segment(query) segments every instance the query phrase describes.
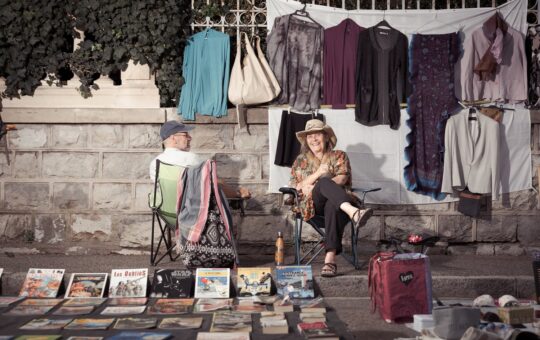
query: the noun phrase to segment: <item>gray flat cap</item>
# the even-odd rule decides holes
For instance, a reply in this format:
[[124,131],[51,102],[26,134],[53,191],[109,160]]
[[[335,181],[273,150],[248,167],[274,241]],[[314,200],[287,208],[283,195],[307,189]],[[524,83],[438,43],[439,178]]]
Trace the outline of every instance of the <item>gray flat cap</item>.
[[160,130],[160,135],[162,140],[165,140],[172,135],[176,133],[183,132],[187,132],[195,128],[192,126],[188,126],[178,121],[172,120],[168,121],[163,124]]

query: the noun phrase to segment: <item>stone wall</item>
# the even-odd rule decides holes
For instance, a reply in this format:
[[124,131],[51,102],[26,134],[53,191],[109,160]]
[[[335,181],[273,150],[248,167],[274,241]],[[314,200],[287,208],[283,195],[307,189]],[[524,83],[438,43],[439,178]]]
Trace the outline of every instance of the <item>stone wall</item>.
[[[7,140],[10,153],[10,165],[4,154],[0,154],[0,241],[5,252],[28,253],[105,254],[109,253],[132,254],[147,253],[149,248],[151,217],[147,204],[147,196],[152,188],[148,175],[148,164],[161,150],[159,134],[160,121],[175,116],[173,109],[153,109],[154,119],[141,119],[141,112],[133,112],[133,117],[129,120],[129,112],[118,113],[118,109],[103,109],[95,111],[96,119],[92,119],[91,110],[75,112],[86,119],[73,119],[68,123],[59,123],[52,119],[10,119],[17,124],[17,130],[9,132]],[[402,238],[409,232],[424,228],[434,231],[443,237],[447,243],[443,250],[451,254],[502,254],[521,255],[540,248],[540,220],[538,196],[534,191],[523,191],[506,195],[484,207],[482,218],[473,219],[456,212],[456,203],[448,203],[412,206],[377,206],[375,215],[361,231],[361,237],[373,244],[379,239],[393,236]],[[286,208],[282,208],[280,195],[266,193],[268,181],[268,135],[265,110],[248,114],[250,133],[236,127],[234,114],[222,120],[199,117],[193,134],[192,149],[203,154],[214,155],[218,165],[218,175],[229,183],[248,187],[255,196],[247,202],[247,216],[234,215],[241,252],[256,253],[273,251],[272,245],[278,230],[283,230],[290,240],[291,225]],[[533,165],[535,169],[540,166],[539,131],[536,124],[533,129]],[[36,115],[55,116],[54,109],[33,110]],[[3,114],[4,119],[20,114],[25,117],[29,116],[7,108]],[[532,180],[537,189],[537,170]]]

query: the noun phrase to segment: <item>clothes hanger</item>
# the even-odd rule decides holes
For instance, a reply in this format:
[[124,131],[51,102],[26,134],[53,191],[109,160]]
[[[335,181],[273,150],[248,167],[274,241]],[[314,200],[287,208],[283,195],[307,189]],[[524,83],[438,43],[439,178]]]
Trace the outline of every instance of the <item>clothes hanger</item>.
[[293,15],[308,19],[312,22],[319,26],[321,28],[323,28],[323,26],[312,18],[308,12],[306,10],[307,4],[304,4],[303,8],[300,10],[296,10],[293,14]]
[[474,120],[478,120],[477,117],[477,111],[476,107],[473,106],[469,108],[468,120],[470,121]]
[[385,19],[385,14],[386,10],[383,10],[383,17],[381,21],[374,26],[375,27],[385,29],[393,29],[393,28]]

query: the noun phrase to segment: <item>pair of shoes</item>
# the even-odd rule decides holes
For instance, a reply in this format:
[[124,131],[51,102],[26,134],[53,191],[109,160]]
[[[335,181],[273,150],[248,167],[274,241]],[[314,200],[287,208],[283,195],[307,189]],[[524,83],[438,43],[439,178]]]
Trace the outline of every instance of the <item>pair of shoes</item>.
[[335,277],[337,274],[337,264],[333,263],[324,263],[324,265],[321,271],[321,276],[324,277]]
[[353,220],[354,222],[358,214],[360,214],[358,218],[355,223],[356,228],[357,228],[361,227],[366,224],[367,220],[373,215],[373,210],[370,208],[366,209],[360,209],[355,212],[353,216]]

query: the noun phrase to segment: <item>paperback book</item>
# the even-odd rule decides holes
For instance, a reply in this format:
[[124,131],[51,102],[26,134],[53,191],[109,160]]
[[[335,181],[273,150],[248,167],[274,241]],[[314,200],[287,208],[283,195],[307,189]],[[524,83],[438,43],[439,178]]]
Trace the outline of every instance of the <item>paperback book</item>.
[[146,297],[147,290],[148,272],[148,268],[141,268],[139,269],[118,269],[112,270],[109,291],[108,297]]
[[194,299],[158,299],[155,304],[149,307],[148,314],[161,314],[159,315],[168,314],[178,314],[189,313],[192,308]]
[[233,310],[234,312],[243,313],[260,313],[267,310],[266,306],[265,305],[255,304],[239,304],[233,306]]
[[139,332],[125,331],[113,336],[112,336],[107,339],[112,340],[164,340],[173,338],[171,333],[146,332]]
[[20,329],[25,330],[57,330],[61,329],[73,320],[71,319],[55,319],[41,318],[39,319],[34,319],[20,327]]
[[256,268],[238,268],[237,275],[237,296],[240,297],[258,296],[261,295],[266,296],[270,295],[271,291],[271,268],[263,268],[260,267]]
[[108,274],[106,273],[73,273],[71,276],[67,291],[65,295],[66,298],[82,297],[86,298],[90,298],[95,297],[102,298],[104,294],[104,291],[107,280]]
[[53,312],[53,315],[84,315],[89,314],[93,311],[95,307],[93,306],[72,306],[74,307],[67,306],[63,306]]
[[273,310],[277,312],[293,312],[294,310],[294,306],[290,299],[281,299],[273,303]]
[[63,306],[98,306],[104,303],[107,299],[105,298],[70,298],[64,300]]
[[248,332],[231,332],[227,333],[223,332],[199,332],[196,339],[199,340],[250,340],[250,333]]
[[291,298],[314,298],[314,293],[312,271],[311,266],[278,266],[276,269],[276,282],[278,295]]
[[251,314],[238,313],[225,311],[226,312],[217,312],[213,314],[213,318],[211,327],[210,332],[252,332],[252,321]]
[[202,326],[203,318],[201,317],[178,317],[176,318],[164,318],[159,325],[158,328],[163,329],[197,329]]
[[147,329],[154,328],[157,324],[157,318],[118,318],[114,326],[114,329]]
[[195,298],[229,298],[230,284],[230,269],[228,268],[223,269],[219,268],[197,268],[196,273]]
[[263,334],[288,334],[289,332],[288,325],[287,321],[283,312],[272,312],[269,311],[261,313],[260,321],[261,325]]
[[71,323],[64,327],[64,329],[77,330],[89,330],[106,329],[114,322],[114,318],[99,319],[93,318],[82,318],[78,319],[74,319]]
[[233,303],[233,299],[213,299],[201,298],[203,299],[198,299],[194,307],[194,312],[210,312],[228,310],[232,309]]
[[107,306],[101,313],[101,315],[124,315],[137,314],[141,314],[145,311],[146,307],[147,306]]
[[194,282],[193,274],[191,270],[157,269],[154,273],[150,297],[159,298],[188,298],[192,296],[192,290]]
[[21,306],[19,305],[4,314],[21,316],[28,315],[41,315],[45,314],[50,311],[53,307],[54,306]]
[[108,302],[108,305],[116,305],[120,306],[133,305],[146,305],[148,299],[145,297],[141,298],[110,298]]
[[339,336],[329,328],[326,322],[316,322],[312,323],[298,323],[297,327],[299,331],[305,338],[310,339],[317,339],[334,340],[339,340]]
[[0,307],[6,307],[14,303],[23,299],[25,297],[0,297]]
[[30,268],[20,291],[19,296],[45,298],[53,298],[57,296],[62,280],[65,269],[46,269]]

